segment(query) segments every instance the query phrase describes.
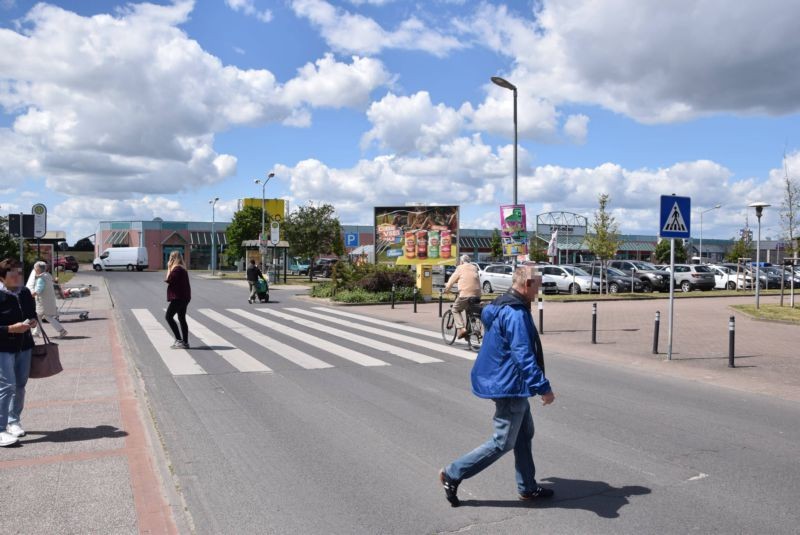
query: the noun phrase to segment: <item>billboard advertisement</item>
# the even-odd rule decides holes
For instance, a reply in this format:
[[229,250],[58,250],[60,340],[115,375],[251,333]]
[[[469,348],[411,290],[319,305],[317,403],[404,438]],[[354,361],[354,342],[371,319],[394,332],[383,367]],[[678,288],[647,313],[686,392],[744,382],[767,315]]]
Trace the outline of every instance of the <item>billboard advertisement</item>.
[[501,237],[503,245],[503,252],[504,256],[516,256],[528,254],[528,237],[525,205],[500,205],[501,225]]
[[413,206],[411,207],[378,207],[374,208],[375,224],[375,262],[380,263],[390,263],[398,265],[456,265],[458,257],[459,206]]

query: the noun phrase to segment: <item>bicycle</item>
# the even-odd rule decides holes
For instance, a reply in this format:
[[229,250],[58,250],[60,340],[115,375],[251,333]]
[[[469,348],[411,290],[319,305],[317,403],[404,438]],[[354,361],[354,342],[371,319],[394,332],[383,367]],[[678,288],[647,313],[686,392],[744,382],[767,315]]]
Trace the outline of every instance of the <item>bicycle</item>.
[[[466,311],[466,321],[465,328],[467,333],[466,340],[470,350],[476,351],[480,349],[484,333],[483,326],[480,318],[482,310],[480,298],[470,298],[469,306]],[[441,330],[443,339],[446,344],[450,345],[454,345],[457,335],[457,329],[455,325],[455,315],[452,310],[452,304],[449,310],[444,313],[442,319]]]

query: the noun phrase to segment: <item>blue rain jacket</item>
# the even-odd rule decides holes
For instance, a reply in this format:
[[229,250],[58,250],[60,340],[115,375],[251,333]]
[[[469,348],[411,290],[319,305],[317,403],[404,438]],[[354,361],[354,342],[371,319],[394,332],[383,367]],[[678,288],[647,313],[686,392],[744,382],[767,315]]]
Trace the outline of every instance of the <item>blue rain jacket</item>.
[[551,389],[549,382],[544,374],[544,359],[541,341],[531,316],[529,306],[519,293],[511,290],[485,307],[481,316],[485,333],[480,351],[473,367],[471,375],[473,392],[476,396],[489,399],[529,397],[548,393]]

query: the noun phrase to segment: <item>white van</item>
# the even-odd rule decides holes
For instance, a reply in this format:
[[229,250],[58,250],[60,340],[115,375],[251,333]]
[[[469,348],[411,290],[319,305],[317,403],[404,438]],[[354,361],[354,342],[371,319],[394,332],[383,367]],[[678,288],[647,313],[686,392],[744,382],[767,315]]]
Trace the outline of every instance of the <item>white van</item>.
[[147,249],[142,247],[116,247],[107,249],[97,258],[93,262],[93,268],[97,271],[119,268],[124,268],[130,271],[142,271],[148,267],[148,256]]

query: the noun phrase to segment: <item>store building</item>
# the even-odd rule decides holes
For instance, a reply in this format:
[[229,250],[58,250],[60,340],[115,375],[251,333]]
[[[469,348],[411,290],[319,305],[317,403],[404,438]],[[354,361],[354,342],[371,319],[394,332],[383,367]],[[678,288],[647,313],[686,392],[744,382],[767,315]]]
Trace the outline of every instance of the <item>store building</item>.
[[[147,247],[150,269],[165,269],[170,253],[176,250],[182,253],[186,262],[190,269],[208,269],[211,264],[212,238],[212,222],[189,222],[165,221],[158,218],[151,221],[102,221],[98,225],[95,237],[95,255],[99,256],[104,250],[114,247]],[[230,223],[218,222],[213,224],[218,258],[222,256],[227,245],[226,230]]]

